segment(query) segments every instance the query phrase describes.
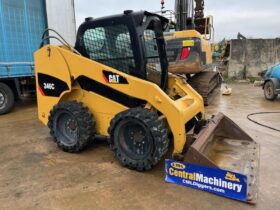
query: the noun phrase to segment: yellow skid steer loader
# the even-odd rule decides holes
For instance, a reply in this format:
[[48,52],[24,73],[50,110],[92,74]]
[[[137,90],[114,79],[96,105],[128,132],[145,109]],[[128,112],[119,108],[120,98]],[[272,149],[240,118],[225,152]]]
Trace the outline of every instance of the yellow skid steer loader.
[[[108,137],[109,144],[117,159],[126,167],[140,171],[149,170],[161,160],[167,151],[172,140],[174,145],[173,158],[207,166],[215,167],[242,173],[250,177],[249,184],[249,199],[253,202],[256,197],[256,185],[258,166],[258,145],[234,123],[221,113],[209,120],[205,120],[205,112],[202,98],[183,78],[168,73],[168,65],[163,34],[163,29],[168,25],[168,20],[161,16],[147,12],[126,11],[122,14],[96,19],[89,18],[79,27],[75,48],[71,47],[62,37],[47,36],[48,29],[44,34],[41,48],[35,52],[35,60],[37,87],[38,111],[39,118],[49,129],[59,148],[67,152],[79,152],[86,148],[92,138],[96,135]],[[55,38],[63,42],[63,46],[44,45],[44,41],[50,38]],[[188,131],[195,131],[191,138],[187,138]]]

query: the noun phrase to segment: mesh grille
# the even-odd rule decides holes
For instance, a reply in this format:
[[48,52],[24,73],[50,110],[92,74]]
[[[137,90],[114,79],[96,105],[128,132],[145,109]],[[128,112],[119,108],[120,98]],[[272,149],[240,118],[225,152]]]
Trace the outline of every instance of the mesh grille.
[[114,26],[100,27],[92,29],[88,29],[84,34],[83,38],[85,47],[87,53],[91,59],[108,66],[123,72],[129,74],[131,69],[135,69],[135,65],[133,53],[131,45],[131,38],[127,26],[123,25],[116,25]]
[[[26,0],[22,1],[14,0],[1,0],[0,3],[1,4],[0,8],[0,25],[1,23],[0,30],[1,28],[0,37],[1,47],[4,46],[5,48],[1,54],[1,61],[11,62],[24,61],[33,61],[33,53],[38,47],[40,43],[41,39],[41,35],[46,27],[45,23],[44,14],[44,4],[42,0]],[[3,24],[2,26],[1,19]]]
[[41,35],[46,27],[44,0],[0,0],[0,63],[9,63],[9,70],[7,73],[7,67],[3,65],[0,65],[0,77],[9,77],[26,76],[30,76],[34,74],[33,68],[31,68],[31,65],[21,64],[13,64],[19,62],[24,62],[29,63],[33,62],[33,55],[34,51],[38,49],[41,41]]

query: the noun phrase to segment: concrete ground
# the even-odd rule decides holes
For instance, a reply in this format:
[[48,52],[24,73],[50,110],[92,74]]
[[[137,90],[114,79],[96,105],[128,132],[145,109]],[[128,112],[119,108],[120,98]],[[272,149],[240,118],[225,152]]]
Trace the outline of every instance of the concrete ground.
[[[193,209],[267,209],[280,209],[280,181],[279,177],[280,171],[280,133],[261,127],[250,122],[246,118],[248,113],[263,111],[280,111],[280,98],[274,102],[265,101],[261,88],[255,88],[247,84],[232,85],[234,93],[229,97],[217,96],[215,103],[207,108],[209,115],[221,111],[237,122],[246,131],[261,145],[259,197],[257,205],[250,205],[218,196],[205,192],[171,184],[164,183],[164,161],[152,171],[144,173],[135,172],[122,167],[115,159],[106,142],[95,142],[84,152],[80,154],[68,154],[58,150],[48,133],[48,129],[39,123],[36,117],[36,106],[35,102],[19,104],[12,113],[0,117],[0,209]],[[280,129],[280,115],[255,116],[253,118]]]

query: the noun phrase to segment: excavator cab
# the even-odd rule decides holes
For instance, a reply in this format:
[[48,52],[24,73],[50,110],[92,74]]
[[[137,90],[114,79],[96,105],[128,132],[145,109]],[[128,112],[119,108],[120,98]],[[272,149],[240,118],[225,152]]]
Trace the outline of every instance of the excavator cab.
[[[237,126],[221,114],[210,120],[205,120],[205,111],[202,98],[182,77],[169,73],[163,31],[169,21],[158,15],[143,11],[139,12],[126,11],[122,14],[96,19],[87,18],[85,22],[79,27],[75,49],[68,44],[63,46],[45,45],[35,52],[36,82],[37,87],[38,115],[41,122],[49,127],[51,135],[55,140],[59,148],[66,152],[79,152],[85,149],[96,135],[106,137],[112,151],[121,164],[131,169],[142,171],[149,170],[159,163],[164,157],[173,140],[173,158],[207,166],[222,168],[255,176],[258,164],[258,145]],[[250,184],[254,184],[256,179],[252,178]],[[52,37],[42,37],[45,40]]]

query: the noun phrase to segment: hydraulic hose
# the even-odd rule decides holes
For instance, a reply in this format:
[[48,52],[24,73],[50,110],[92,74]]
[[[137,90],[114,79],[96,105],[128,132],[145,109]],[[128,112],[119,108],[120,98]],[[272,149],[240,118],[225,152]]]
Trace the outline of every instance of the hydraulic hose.
[[267,125],[260,123],[252,119],[251,120],[251,116],[259,115],[270,114],[280,114],[280,112],[259,112],[257,113],[253,113],[248,115],[247,118],[248,120],[254,123],[263,127],[265,127],[272,130],[279,132],[280,132],[280,130],[276,128],[271,127]]

